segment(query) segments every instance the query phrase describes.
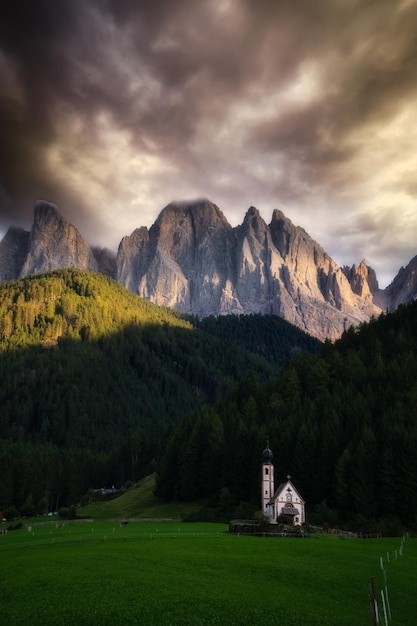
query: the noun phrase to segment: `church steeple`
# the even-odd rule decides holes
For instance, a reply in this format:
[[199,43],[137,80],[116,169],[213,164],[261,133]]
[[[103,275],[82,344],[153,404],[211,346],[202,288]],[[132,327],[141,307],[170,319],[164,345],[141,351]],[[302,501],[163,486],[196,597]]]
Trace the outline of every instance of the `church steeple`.
[[261,498],[262,506],[262,510],[266,515],[270,515],[269,507],[268,505],[274,494],[274,467],[272,461],[273,457],[273,453],[269,446],[269,438],[267,438],[267,448],[263,451],[262,456],[264,460],[262,466],[262,494]]

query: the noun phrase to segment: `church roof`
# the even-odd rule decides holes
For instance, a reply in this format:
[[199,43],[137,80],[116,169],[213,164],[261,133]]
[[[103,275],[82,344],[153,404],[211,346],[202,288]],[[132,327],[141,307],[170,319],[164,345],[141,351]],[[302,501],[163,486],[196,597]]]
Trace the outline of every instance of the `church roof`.
[[282,507],[280,513],[286,515],[300,515],[300,513],[298,509],[294,507],[290,507],[288,506],[286,507]]
[[292,482],[288,479],[287,481],[280,484],[276,489],[274,493],[269,502],[269,504],[271,504],[278,499],[280,495],[284,492],[285,488],[289,487],[296,496],[299,499],[300,503],[305,504],[305,502],[298,491],[294,486]]

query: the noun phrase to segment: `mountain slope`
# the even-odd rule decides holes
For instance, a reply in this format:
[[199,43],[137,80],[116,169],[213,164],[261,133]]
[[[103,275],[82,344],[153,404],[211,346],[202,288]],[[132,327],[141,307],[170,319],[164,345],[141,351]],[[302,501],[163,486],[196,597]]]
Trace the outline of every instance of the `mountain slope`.
[[3,239],[0,243],[0,283],[9,280],[13,280],[19,277],[24,263],[27,257],[28,251],[30,233],[20,228],[11,227],[8,231]]
[[279,211],[274,211],[271,223],[267,225],[253,206],[249,209],[241,226],[231,228],[219,208],[206,199],[191,203],[172,203],[163,209],[150,231],[143,227],[121,241],[117,258],[118,272],[117,279],[128,288],[158,304],[166,305],[199,317],[230,313],[242,314],[259,313],[279,315],[310,334],[321,339],[338,337],[349,325],[356,325],[379,313],[380,309],[374,304],[371,292],[359,294],[353,290],[345,273],[303,229],[296,227]]
[[0,282],[57,268],[76,267],[100,272],[115,278],[128,289],[159,305],[167,306],[200,318],[213,315],[262,313],[278,315],[316,338],[336,340],[347,329],[416,298],[415,260],[402,270],[387,289],[380,291],[375,273],[363,260],[358,266],[340,268],[303,229],[293,224],[281,211],[274,210],[270,224],[266,224],[255,207],[249,208],[241,225],[232,228],[219,208],[207,199],[192,202],[174,202],[165,207],[151,228],[141,227],[121,240],[116,258],[109,250],[91,249],[77,230],[60,215],[56,206],[45,202],[36,202],[34,222],[31,233],[11,228],[0,244]]
[[58,211],[56,206],[46,202],[39,201],[35,205],[35,214],[34,223],[29,238],[28,253],[20,273],[21,276],[67,267],[75,267],[92,271],[97,271],[98,267],[91,250],[75,227],[62,217]]
[[299,329],[280,317],[273,315],[250,314],[252,315],[227,315],[215,317],[211,316],[200,319],[193,317],[193,324],[208,333],[219,338],[228,345],[237,345],[253,353],[260,355],[276,366],[281,367],[302,352],[315,353],[319,350],[320,342],[309,335],[302,333]]
[[117,259],[118,271],[117,280],[130,289],[160,305],[174,307],[186,313],[202,316],[237,310],[232,294],[228,295],[227,284],[233,284],[232,267],[230,253],[235,244],[232,228],[218,208],[208,201],[200,201],[193,204],[185,203],[172,203],[165,208],[149,231],[142,229],[135,231],[131,237],[125,237],[120,244]]
[[[87,446],[97,450],[108,450],[121,443],[139,427],[149,427],[153,422],[166,423],[200,404],[202,400],[212,401],[226,388],[229,381],[238,380],[250,370],[264,378],[274,371],[265,359],[238,348],[224,353],[223,343],[218,339],[200,331],[174,312],[156,306],[132,294],[110,279],[78,270],[62,270],[57,272],[24,279],[13,284],[7,283],[0,288],[0,371],[2,382],[0,389],[0,403],[3,408],[0,436],[33,438],[68,446]],[[15,395],[16,383],[20,393]]]
[[[115,484],[120,487],[127,480],[134,481],[152,471],[168,425],[205,403],[211,403],[244,377],[266,380],[277,371],[277,363],[302,350],[315,350],[317,343],[296,329],[284,338],[285,353],[277,360],[276,349],[252,351],[240,347],[241,340],[238,333],[231,343],[199,329],[178,313],[155,305],[133,294],[111,279],[100,274],[73,269],[67,269],[29,277],[0,285],[0,465],[3,471],[0,486],[0,509],[12,503],[19,507],[43,501],[46,491],[49,509],[57,510],[58,503],[73,504],[90,487]],[[252,332],[264,347],[269,333],[267,319],[260,329]]]
[[390,309],[394,310],[401,304],[406,304],[416,298],[417,290],[417,256],[415,256],[406,267],[402,267],[393,281],[385,290],[390,304]]

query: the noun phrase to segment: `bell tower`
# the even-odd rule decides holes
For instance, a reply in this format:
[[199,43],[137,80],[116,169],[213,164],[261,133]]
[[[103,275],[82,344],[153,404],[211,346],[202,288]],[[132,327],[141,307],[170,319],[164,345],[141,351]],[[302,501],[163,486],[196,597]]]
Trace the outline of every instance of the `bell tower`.
[[273,454],[269,447],[269,439],[267,439],[267,448],[263,451],[262,456],[264,460],[262,466],[262,497],[261,495],[262,509],[263,513],[270,517],[273,516],[274,506],[269,507],[269,503],[274,494],[274,467],[272,462]]

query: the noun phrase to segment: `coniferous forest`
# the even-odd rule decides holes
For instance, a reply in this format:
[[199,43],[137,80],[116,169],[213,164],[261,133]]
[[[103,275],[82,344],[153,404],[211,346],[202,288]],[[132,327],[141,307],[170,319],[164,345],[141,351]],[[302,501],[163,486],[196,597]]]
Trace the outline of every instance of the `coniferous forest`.
[[[43,274],[4,284],[0,288],[0,462],[3,470],[0,488],[0,510],[12,504],[19,509],[56,509],[59,505],[78,502],[89,488],[114,485],[120,487],[128,481],[134,482],[156,469],[159,456],[163,450],[168,426],[204,404],[211,404],[249,374],[261,382],[269,379],[292,354],[304,350],[315,351],[319,343],[277,317],[255,331],[257,320],[253,319],[251,335],[258,338],[259,350],[241,348],[237,339],[227,342],[199,328],[191,321],[173,311],[156,306],[136,296],[105,276],[71,269]],[[264,349],[272,336],[278,337],[282,347],[280,356]]]
[[310,518],[364,528],[367,524],[379,522],[382,529],[403,525],[415,527],[417,515],[417,301],[345,333],[335,344],[325,343],[317,355],[302,355],[291,361],[274,380],[264,383],[247,380],[213,407],[201,409],[183,421],[173,424],[159,468],[158,493],[165,498],[195,498],[209,495],[216,489],[227,488],[235,503],[244,501],[248,495],[259,498],[259,467],[262,461],[260,453],[268,436],[274,453],[275,477],[284,480],[289,473],[308,504]]
[[274,454],[276,484],[290,474],[307,503],[309,519],[362,527],[368,524],[416,526],[417,517],[417,302],[346,332],[338,342],[321,344],[275,316],[258,316],[191,319],[143,300],[104,276],[76,270],[61,270],[0,285],[0,460],[2,471],[0,486],[0,509],[13,505],[23,514],[79,503],[90,489],[133,482],[154,471],[157,475],[156,495],[165,500],[207,499],[208,507],[224,504],[228,512],[244,517],[260,507],[260,469],[267,436]]

